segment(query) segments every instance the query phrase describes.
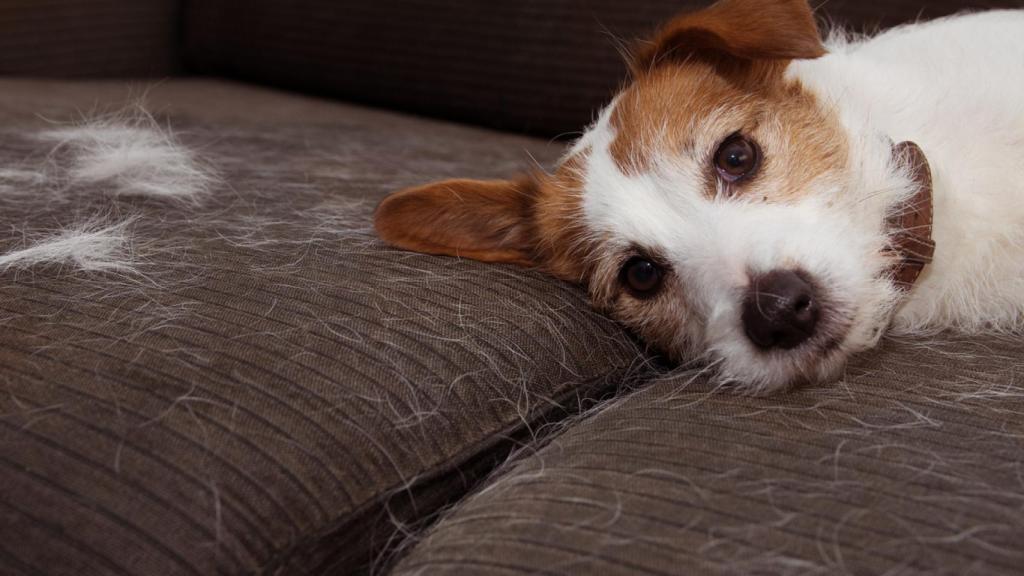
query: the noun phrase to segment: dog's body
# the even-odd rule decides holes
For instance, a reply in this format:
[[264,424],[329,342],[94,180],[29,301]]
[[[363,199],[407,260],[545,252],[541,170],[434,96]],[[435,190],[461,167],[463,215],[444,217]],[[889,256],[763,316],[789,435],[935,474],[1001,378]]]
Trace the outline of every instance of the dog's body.
[[895,141],[913,140],[926,152],[934,177],[934,237],[939,250],[905,303],[896,311],[894,329],[911,333],[952,327],[972,331],[1018,329],[1024,317],[1024,11],[990,11],[897,28],[876,37],[847,43],[839,34],[826,45],[830,53],[820,59],[794,62],[789,72],[839,113],[851,141],[884,133]]
[[[388,242],[419,251],[538,266],[563,279],[586,284],[595,304],[676,360],[704,357],[715,364],[721,379],[752,393],[771,392],[797,381],[832,379],[852,354],[874,346],[887,326],[907,334],[952,328],[969,331],[1018,329],[1024,321],[1024,45],[1024,11],[987,12],[896,29],[871,39],[852,41],[838,35],[822,45],[805,0],[724,0],[708,9],[678,17],[633,56],[633,80],[573,147],[553,174],[516,182],[451,181],[393,194],[377,211],[377,228]],[[929,196],[934,206],[935,259],[912,287],[901,285],[896,237],[920,232],[892,227],[911,202]]]

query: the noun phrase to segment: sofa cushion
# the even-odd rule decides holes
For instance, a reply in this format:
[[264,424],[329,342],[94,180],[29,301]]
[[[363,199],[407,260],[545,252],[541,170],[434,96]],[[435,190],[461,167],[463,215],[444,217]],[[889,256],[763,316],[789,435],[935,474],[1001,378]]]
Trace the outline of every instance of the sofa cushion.
[[[194,70],[341,97],[350,100],[500,128],[552,136],[576,133],[592,120],[595,110],[609,100],[625,75],[620,46],[652,32],[660,23],[679,11],[710,3],[705,0],[524,0],[509,3],[481,0],[338,2],[331,0],[206,0],[186,3],[186,58]],[[832,0],[820,3],[819,15],[864,30],[947,14],[969,8],[1020,7],[1020,0],[892,0],[885,2]]]
[[163,77],[179,71],[181,62],[180,41],[181,0],[6,0],[0,8],[0,75],[14,75],[44,77],[89,77],[102,76]]
[[[206,197],[175,199],[120,189],[121,180],[85,184],[68,175],[69,151],[40,139],[40,133],[101,103],[141,92],[121,84],[0,81],[0,574],[97,574],[319,573],[326,565],[364,566],[401,526],[459,496],[509,448],[559,412],[570,411],[638,370],[639,351],[623,330],[589,310],[583,292],[529,270],[399,252],[381,245],[370,229],[371,209],[384,194],[400,187],[449,176],[501,177],[552,159],[559,151],[546,143],[212,81],[170,81],[148,90],[149,110],[159,113],[157,122],[135,118],[143,126],[168,127],[219,179]],[[72,257],[59,265],[19,266],[2,259],[43,237],[91,221],[122,223],[128,268],[83,271]]]
[[942,341],[892,342],[855,362],[842,382],[765,399],[735,397],[712,392],[697,373],[677,374],[604,406],[488,482],[423,536],[393,574],[939,574],[1019,574],[1024,562],[1024,386],[1024,342],[1019,338],[946,339]]

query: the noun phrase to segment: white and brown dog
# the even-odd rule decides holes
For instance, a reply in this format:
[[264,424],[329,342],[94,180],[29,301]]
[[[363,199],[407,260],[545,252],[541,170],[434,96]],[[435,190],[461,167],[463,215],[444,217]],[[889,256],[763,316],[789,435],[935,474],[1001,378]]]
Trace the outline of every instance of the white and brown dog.
[[1024,325],[1024,11],[983,12],[898,28],[868,39],[851,39],[837,32],[823,43],[806,0],[724,0],[704,10],[677,17],[632,56],[632,79],[562,160],[555,172],[514,181],[448,181],[395,193],[379,206],[375,224],[383,240],[410,250],[537,267],[588,288],[594,304],[678,362],[703,357],[715,363],[720,379],[750,393],[769,393],[801,381],[834,379],[851,355],[875,346],[886,328],[903,334],[948,329],[970,332],[1015,330]]

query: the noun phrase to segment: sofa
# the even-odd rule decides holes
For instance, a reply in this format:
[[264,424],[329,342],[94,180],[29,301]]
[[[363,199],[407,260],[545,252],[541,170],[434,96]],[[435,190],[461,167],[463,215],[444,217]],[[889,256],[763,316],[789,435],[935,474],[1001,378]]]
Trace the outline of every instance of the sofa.
[[[530,0],[500,4],[475,0],[344,2],[321,0],[8,0],[0,11],[0,575],[395,574],[1024,574],[1024,342],[1017,335],[891,339],[851,363],[841,381],[760,399],[715,392],[701,366],[670,366],[614,322],[592,311],[582,290],[527,269],[396,251],[377,240],[371,225],[374,205],[390,191],[446,177],[502,178],[551,164],[625,77],[618,48],[696,1]],[[125,109],[172,136],[207,174],[201,195],[184,199],[118,192],[116,180],[79,178],[66,148],[47,139],[57,127],[119,117]],[[89,265],[86,256],[30,265],[2,259],[40,239],[97,218],[118,223],[125,267]],[[1024,6],[1020,1],[829,1],[819,8],[820,19],[864,32],[968,9]]]

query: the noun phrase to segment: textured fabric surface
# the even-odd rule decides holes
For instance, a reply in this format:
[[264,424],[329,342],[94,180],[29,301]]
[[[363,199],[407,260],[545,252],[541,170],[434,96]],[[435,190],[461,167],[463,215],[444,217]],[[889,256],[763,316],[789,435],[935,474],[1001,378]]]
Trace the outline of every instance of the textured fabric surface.
[[887,343],[883,350],[859,359],[842,382],[765,400],[711,395],[699,378],[684,374],[667,378],[600,409],[494,479],[425,535],[394,573],[402,576],[425,574],[725,574],[744,575],[929,574],[969,575],[1022,574],[1024,563],[1024,341],[983,339],[945,342]]
[[[186,11],[186,57],[194,70],[305,90],[438,117],[551,136],[579,131],[612,95],[626,73],[617,47],[652,32],[659,23],[681,10],[706,4],[699,0],[525,0],[514,2],[493,2],[488,0],[339,2],[329,0],[208,0],[188,3]],[[819,15],[862,31],[971,8],[1024,6],[1023,0],[948,0],[927,3],[920,0],[832,0],[820,3]]]
[[541,142],[211,82],[169,82],[149,90],[150,109],[222,177],[211,196],[196,203],[109,196],[103,186],[25,176],[40,165],[57,172],[65,158],[36,137],[40,128],[132,91],[123,86],[0,81],[0,255],[20,246],[40,232],[68,227],[85,218],[132,219],[129,229],[137,272],[83,273],[68,265],[0,270],[0,574],[161,574],[316,573],[333,564],[346,572],[373,560],[373,553],[394,536],[394,523],[425,515],[466,490],[510,442],[535,430],[549,413],[574,409],[584,395],[621,382],[637,369],[638,352],[623,331],[589,310],[581,291],[525,270],[392,251],[378,243],[368,224],[374,202],[400,186],[453,175],[506,176],[552,157],[558,150]]
[[0,5],[0,75],[63,77],[110,76],[157,77],[169,75],[180,70],[180,33],[181,1],[177,0],[4,0]]

